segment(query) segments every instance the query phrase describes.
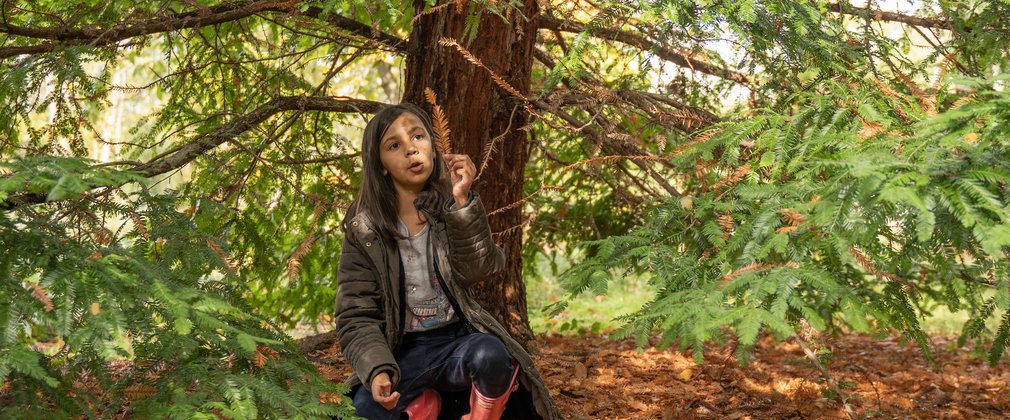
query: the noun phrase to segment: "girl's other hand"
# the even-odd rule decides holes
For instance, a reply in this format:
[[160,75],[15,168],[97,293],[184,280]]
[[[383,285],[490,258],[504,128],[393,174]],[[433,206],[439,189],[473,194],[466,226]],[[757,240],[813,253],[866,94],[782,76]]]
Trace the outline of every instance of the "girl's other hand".
[[387,410],[392,410],[396,405],[400,396],[399,392],[394,392],[390,393],[392,386],[389,376],[387,372],[383,372],[376,374],[371,383],[371,392],[374,400]]
[[469,194],[470,188],[476,175],[476,168],[470,157],[464,154],[445,154],[443,158],[448,168],[451,178],[452,186],[452,193],[456,203],[456,207],[459,208],[466,204]]

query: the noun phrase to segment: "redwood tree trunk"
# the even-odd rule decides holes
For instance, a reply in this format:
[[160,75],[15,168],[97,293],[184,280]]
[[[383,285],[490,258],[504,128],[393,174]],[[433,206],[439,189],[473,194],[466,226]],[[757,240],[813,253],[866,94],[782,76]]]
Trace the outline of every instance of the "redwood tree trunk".
[[[410,36],[407,53],[404,100],[420,105],[430,111],[423,94],[425,87],[433,89],[450,123],[453,152],[468,154],[480,170],[485,153],[494,141],[494,151],[474,186],[489,213],[523,199],[524,169],[528,159],[528,131],[522,129],[530,121],[521,101],[494,83],[489,72],[468,61],[455,48],[438,45],[442,37],[454,39],[491,70],[524,95],[530,91],[532,52],[536,38],[535,16],[538,12],[536,0],[523,0],[522,16],[514,11],[506,15],[507,22],[498,16],[486,13],[482,16],[476,38],[468,42],[462,39],[467,12],[457,13],[455,5],[418,18]],[[490,216],[490,225],[496,241],[504,250],[508,260],[506,270],[496,278],[481,283],[474,292],[481,304],[501,321],[519,343],[527,347],[532,338],[527,312],[525,287],[522,277],[522,205]]]

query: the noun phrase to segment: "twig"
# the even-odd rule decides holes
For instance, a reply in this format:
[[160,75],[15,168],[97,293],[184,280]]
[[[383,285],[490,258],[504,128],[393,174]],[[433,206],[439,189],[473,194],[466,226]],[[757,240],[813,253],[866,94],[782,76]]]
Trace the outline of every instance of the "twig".
[[477,175],[474,179],[474,181],[479,180],[487,166],[493,154],[496,150],[496,146],[500,140],[502,140],[510,131],[514,120],[515,114],[518,109],[518,105],[514,106],[509,118],[507,126],[503,132],[489,141],[486,145],[487,146],[482,155],[481,164]]
[[865,379],[871,386],[874,390],[876,395],[877,405],[877,410],[880,411],[882,404],[879,391],[873,380],[867,375],[866,369],[860,366],[853,367],[862,374]]
[[808,344],[803,339],[798,336],[794,336],[794,338],[808,358],[821,373],[831,389],[838,397],[843,406],[843,409],[849,417],[850,419],[855,420],[857,416],[847,402],[848,397],[842,392],[837,383],[831,376],[822,364],[818,360],[815,353],[811,350]]

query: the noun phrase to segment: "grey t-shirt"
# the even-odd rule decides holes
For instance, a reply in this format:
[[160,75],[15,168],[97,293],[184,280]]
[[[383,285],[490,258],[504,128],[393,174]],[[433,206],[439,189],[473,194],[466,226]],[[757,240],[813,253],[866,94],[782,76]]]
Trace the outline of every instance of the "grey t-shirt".
[[[455,322],[458,318],[451,305],[435,274],[428,225],[426,224],[416,235],[397,240],[405,276],[404,282],[407,310],[405,332],[424,331],[434,329]],[[398,224],[399,233],[404,236],[410,235],[406,226],[401,220]]]

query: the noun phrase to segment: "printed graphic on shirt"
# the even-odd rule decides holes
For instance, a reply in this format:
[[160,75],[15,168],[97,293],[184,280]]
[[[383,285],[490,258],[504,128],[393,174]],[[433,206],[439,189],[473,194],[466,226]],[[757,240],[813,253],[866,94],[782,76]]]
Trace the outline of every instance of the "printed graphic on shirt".
[[[437,293],[435,297],[429,299],[413,301],[408,305],[412,315],[410,324],[407,330],[425,330],[434,328],[447,323],[454,318],[454,311],[445,293]],[[437,290],[441,292],[441,288],[438,283],[437,278],[433,276],[431,281],[433,289]]]

